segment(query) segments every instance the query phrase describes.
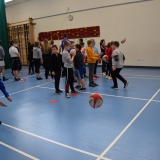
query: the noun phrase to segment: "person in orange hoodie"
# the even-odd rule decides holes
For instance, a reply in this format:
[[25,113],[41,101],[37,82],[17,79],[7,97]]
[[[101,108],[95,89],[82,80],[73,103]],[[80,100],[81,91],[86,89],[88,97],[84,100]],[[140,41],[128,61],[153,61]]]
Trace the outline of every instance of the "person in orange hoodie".
[[92,38],[90,41],[89,39],[87,43],[88,45],[88,46],[86,50],[87,56],[87,61],[89,69],[89,86],[92,87],[98,86],[95,82],[94,84],[93,78],[95,65],[96,61],[100,58],[103,53],[97,54],[95,52],[93,48],[94,44],[94,40]]

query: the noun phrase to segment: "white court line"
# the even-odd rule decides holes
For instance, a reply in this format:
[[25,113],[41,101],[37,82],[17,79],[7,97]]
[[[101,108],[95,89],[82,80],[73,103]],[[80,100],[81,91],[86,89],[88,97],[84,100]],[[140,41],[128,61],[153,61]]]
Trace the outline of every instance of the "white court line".
[[160,78],[150,78],[138,77],[127,77],[126,75],[127,78],[132,79],[149,79],[156,80],[160,80]]
[[40,160],[22,151],[15,148],[0,141],[0,145],[4,146],[20,154],[33,160]]
[[[96,157],[97,159],[98,155],[92,153],[79,149],[75,148],[65,144],[61,143],[58,142],[44,137],[37,135],[27,131],[23,130],[7,124],[3,123],[1,124],[5,126],[21,132],[29,135],[43,140],[57,145],[70,149],[84,154],[92,156],[92,157]],[[105,160],[112,160],[104,157],[103,157],[100,159]]]
[[130,122],[123,130],[116,138],[110,145],[106,148],[96,160],[101,160],[101,158],[105,156],[105,155],[113,146],[122,136],[133,123],[140,115],[152,101],[160,91],[160,88],[151,98],[150,100],[149,98],[149,100],[145,105],[137,114]]

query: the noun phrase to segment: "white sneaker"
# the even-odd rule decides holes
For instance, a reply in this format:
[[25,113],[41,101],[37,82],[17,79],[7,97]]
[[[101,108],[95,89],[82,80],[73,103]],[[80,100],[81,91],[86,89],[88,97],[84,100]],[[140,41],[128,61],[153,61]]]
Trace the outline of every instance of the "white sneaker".
[[54,81],[56,80],[52,79],[52,83],[56,82]]
[[101,73],[105,76],[106,76],[106,73],[105,72]]
[[108,80],[112,80],[112,77],[108,76]]
[[70,98],[70,97],[69,93],[66,93],[66,98]]
[[106,76],[106,79],[108,79],[108,76]]

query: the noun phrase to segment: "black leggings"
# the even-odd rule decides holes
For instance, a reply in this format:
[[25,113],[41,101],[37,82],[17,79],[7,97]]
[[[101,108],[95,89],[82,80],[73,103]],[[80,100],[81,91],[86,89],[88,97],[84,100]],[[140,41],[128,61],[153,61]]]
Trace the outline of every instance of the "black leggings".
[[106,72],[106,62],[102,60],[102,73]]
[[94,74],[98,73],[97,72],[97,69],[98,61],[96,61],[94,68]]
[[40,59],[34,59],[35,69],[35,73],[39,74],[40,72]]
[[29,73],[31,73],[31,69],[33,74],[34,72],[34,64],[33,59],[29,59]]
[[57,71],[59,72],[55,72],[54,78],[55,80],[55,88],[57,92],[59,90],[59,86],[61,74],[61,71]]
[[[48,79],[49,73],[50,72],[49,67],[45,67],[45,78]],[[53,76],[51,72],[51,78],[53,79],[54,76]]]

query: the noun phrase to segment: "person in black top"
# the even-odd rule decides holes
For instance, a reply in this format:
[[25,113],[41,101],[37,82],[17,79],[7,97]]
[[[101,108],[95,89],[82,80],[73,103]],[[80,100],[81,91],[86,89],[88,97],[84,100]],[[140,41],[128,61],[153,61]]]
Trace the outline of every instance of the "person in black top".
[[[43,65],[45,69],[45,74],[46,82],[48,82],[49,72],[49,62],[52,51],[52,50],[49,46],[48,40],[46,39],[44,39],[44,41],[42,49],[43,64]],[[52,80],[54,83],[54,80],[52,74],[51,75]]]
[[[28,56],[29,66],[29,70],[28,74],[31,75],[35,74],[34,73],[34,66],[33,53],[33,49],[34,45],[29,42],[28,43]],[[32,73],[31,71],[32,69]]]
[[[102,53],[104,54],[100,57],[103,57],[105,54],[105,50],[107,46],[105,44],[105,40],[103,38],[100,42],[100,46],[101,52]],[[106,75],[106,63],[102,58],[102,71],[103,75]]]
[[[76,72],[76,76],[78,80],[77,80],[78,82],[78,86],[77,84],[76,88],[80,88],[80,91],[86,90],[85,84],[84,77],[85,66],[84,59],[83,55],[81,51],[81,46],[80,44],[76,44],[75,46],[76,52],[76,54],[74,58],[74,65]],[[80,85],[81,83],[82,87]]]
[[51,73],[54,77],[55,81],[55,89],[57,94],[63,93],[59,88],[60,79],[61,75],[61,71],[63,71],[63,68],[62,55],[58,53],[58,47],[55,45],[53,45],[52,48],[52,55],[50,56],[50,60],[49,65],[50,63],[50,69]]

